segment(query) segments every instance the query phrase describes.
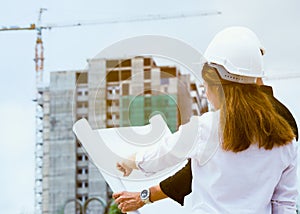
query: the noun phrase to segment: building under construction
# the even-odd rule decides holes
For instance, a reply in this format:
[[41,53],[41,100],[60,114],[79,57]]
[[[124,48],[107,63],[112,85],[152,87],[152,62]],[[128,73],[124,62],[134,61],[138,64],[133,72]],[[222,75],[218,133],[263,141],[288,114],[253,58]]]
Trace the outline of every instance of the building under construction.
[[198,115],[207,110],[207,104],[202,90],[198,88],[194,82],[191,82],[190,74],[182,74],[177,66],[158,66],[151,57],[136,57],[129,59],[90,59],[87,70],[52,72],[50,76],[50,82],[49,87],[38,88],[39,96],[37,100],[39,111],[37,116],[40,121],[37,127],[37,140],[40,144],[36,151],[36,172],[35,201],[36,213],[56,213],[104,213],[111,197],[111,192],[98,170],[91,162],[72,132],[73,123],[78,119],[86,118],[94,129],[147,124],[152,114],[158,112],[163,115],[171,131],[175,131],[179,125],[188,122],[191,115]]

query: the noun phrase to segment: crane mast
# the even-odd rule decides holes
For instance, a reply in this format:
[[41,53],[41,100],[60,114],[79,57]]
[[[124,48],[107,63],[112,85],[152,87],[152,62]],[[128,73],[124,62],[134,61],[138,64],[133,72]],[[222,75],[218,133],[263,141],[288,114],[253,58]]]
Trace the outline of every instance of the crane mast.
[[37,37],[35,49],[35,57],[34,62],[35,60],[36,79],[36,84],[37,86],[42,84],[43,82],[43,78],[44,60],[44,51],[43,42],[41,38],[39,37]]
[[36,81],[36,86],[42,85],[43,81],[44,60],[44,50],[42,36],[42,29],[40,25],[41,23],[41,21],[42,13],[47,10],[44,8],[40,8],[37,26],[35,26],[35,28],[37,31],[37,36],[35,48],[35,57],[34,62],[35,60]]

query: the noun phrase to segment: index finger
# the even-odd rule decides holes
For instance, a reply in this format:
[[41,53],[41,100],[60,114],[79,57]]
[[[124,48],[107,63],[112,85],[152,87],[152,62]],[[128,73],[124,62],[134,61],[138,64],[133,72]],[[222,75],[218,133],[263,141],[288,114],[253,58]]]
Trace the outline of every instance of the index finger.
[[123,193],[124,192],[119,192],[117,193],[113,193],[112,197],[115,199],[119,198]]

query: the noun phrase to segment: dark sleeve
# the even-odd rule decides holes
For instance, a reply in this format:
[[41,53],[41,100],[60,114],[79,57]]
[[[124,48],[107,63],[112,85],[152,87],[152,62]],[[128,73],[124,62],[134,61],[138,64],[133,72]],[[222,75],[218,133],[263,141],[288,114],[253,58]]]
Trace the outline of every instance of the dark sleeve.
[[171,176],[164,180],[159,184],[162,191],[170,198],[181,204],[183,207],[184,201],[184,197],[190,193],[191,193],[192,173],[191,167],[191,163],[190,159],[189,159],[187,164],[182,169],[172,176]]
[[288,122],[292,129],[296,137],[297,142],[298,140],[298,129],[297,124],[294,117],[293,116],[287,107],[278,100],[273,96],[273,91],[271,87],[269,86],[261,86],[261,89],[268,95],[269,95],[271,101],[276,111]]

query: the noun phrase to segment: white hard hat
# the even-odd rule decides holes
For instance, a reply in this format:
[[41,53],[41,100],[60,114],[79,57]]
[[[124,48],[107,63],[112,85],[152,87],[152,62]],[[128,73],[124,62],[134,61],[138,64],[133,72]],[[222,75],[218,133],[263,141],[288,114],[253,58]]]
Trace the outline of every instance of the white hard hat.
[[[241,77],[249,77],[245,83],[255,83],[257,77],[264,77],[262,55],[258,42],[259,41],[256,35],[250,30],[246,28],[242,27],[231,27],[224,30],[218,33],[211,42],[205,52],[204,55],[206,62],[223,66],[224,67],[223,71],[218,70],[222,78],[232,81],[244,83]],[[228,74],[224,74],[225,71]]]
[[256,42],[260,50],[262,55],[264,55],[266,52],[265,48],[262,44],[260,40],[256,34],[251,30],[248,28],[241,26],[231,26],[233,27],[228,27],[221,32],[224,33],[228,34],[232,33],[236,33],[240,35],[246,35],[252,38],[254,42]]

